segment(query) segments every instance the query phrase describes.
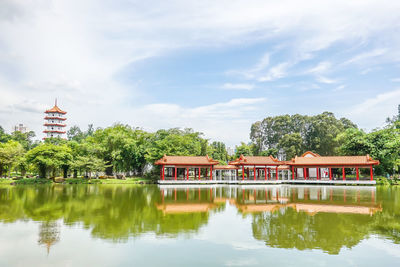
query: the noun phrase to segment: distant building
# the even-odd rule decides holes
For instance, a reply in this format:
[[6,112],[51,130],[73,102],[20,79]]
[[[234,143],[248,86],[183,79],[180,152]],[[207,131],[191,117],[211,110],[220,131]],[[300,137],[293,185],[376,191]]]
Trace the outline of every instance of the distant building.
[[28,128],[25,126],[23,125],[25,124],[17,124],[19,125],[15,125],[13,128],[13,132],[17,132],[18,131],[22,133],[24,133],[28,132]]
[[43,132],[47,135],[42,139],[53,138],[58,137],[63,138],[65,133],[66,133],[65,129],[66,125],[65,122],[66,118],[64,116],[67,112],[64,111],[60,109],[57,105],[57,101],[56,99],[54,107],[50,109],[45,111],[46,116],[45,117],[45,122],[44,127],[45,125],[45,129]]
[[228,148],[225,150],[227,150],[227,154],[230,156],[233,156],[235,154],[235,150],[230,147],[226,147]]

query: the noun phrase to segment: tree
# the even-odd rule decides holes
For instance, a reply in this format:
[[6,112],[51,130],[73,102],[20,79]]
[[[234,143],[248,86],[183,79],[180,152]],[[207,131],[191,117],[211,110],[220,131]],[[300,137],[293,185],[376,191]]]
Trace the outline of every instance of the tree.
[[248,156],[253,156],[252,145],[248,145],[243,142],[242,141],[240,146],[236,146],[235,157],[237,158],[241,156],[241,155]]
[[36,135],[34,131],[31,131],[23,133],[19,131],[14,131],[11,135],[11,139],[19,142],[23,147],[26,151],[30,150],[35,144],[32,139],[36,136]]
[[98,158],[92,155],[88,155],[90,156],[78,156],[72,161],[71,166],[75,169],[81,169],[85,171],[86,174],[90,179],[91,177],[92,172],[101,172],[105,170],[107,166],[104,160]]
[[228,160],[228,155],[225,144],[223,142],[219,142],[215,141],[210,145],[211,147],[211,151],[210,156],[215,160],[219,160],[223,162],[229,161]]
[[71,148],[64,144],[62,145],[56,145],[49,143],[43,143],[38,146],[27,152],[26,156],[27,162],[35,166],[39,172],[40,177],[45,178],[47,177],[47,173],[50,171],[53,177],[56,175],[57,171],[61,169],[64,173],[64,177],[67,177],[67,172],[72,160],[72,153]]
[[364,131],[356,129],[348,129],[337,137],[338,142],[342,145],[338,148],[338,153],[345,155],[364,155],[368,154],[375,159],[380,160],[380,165],[375,167],[377,174],[389,173],[393,173],[394,170],[398,170],[398,161],[400,157],[400,129],[396,127],[396,123],[388,127],[381,129],[377,129],[369,133],[365,133]]
[[284,150],[286,156],[286,160],[289,160],[293,158],[297,155],[301,155],[304,151],[302,139],[300,133],[293,133],[291,134],[285,134],[280,140],[278,144],[278,147]]
[[[251,127],[250,138],[256,148],[254,154],[264,154],[263,151],[267,151],[273,149],[280,149],[279,145],[283,137],[287,135],[286,139],[295,139],[301,143],[295,148],[292,143],[288,146],[292,148],[286,153],[293,153],[290,151],[301,151],[301,148],[306,148],[322,155],[331,155],[335,153],[335,149],[340,145],[336,141],[336,136],[340,133],[349,128],[356,128],[357,126],[349,120],[345,118],[337,119],[332,112],[325,112],[315,116],[305,116],[297,114],[293,115],[283,115],[272,117],[268,117],[259,122],[255,122]],[[295,136],[291,134],[297,134]]]
[[0,143],[4,143],[11,139],[11,136],[5,132],[2,126],[0,126]]
[[15,141],[11,140],[5,143],[0,143],[0,177],[3,176],[4,169],[6,171],[6,175],[10,173],[12,169],[18,161],[20,157],[22,157],[24,150],[21,144]]

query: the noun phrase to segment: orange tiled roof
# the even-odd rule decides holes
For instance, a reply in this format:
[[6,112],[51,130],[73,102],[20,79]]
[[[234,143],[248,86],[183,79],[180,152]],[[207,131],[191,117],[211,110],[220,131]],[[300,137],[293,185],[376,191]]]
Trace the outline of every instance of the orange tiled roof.
[[234,170],[238,169],[238,167],[233,165],[216,165],[212,168],[218,170]]
[[156,165],[215,165],[219,164],[219,162],[209,157],[207,156],[209,155],[203,156],[168,156],[164,155],[163,157],[155,162]]
[[229,163],[231,165],[278,165],[282,163],[277,159],[271,156],[243,156],[242,154],[239,158]]
[[296,157],[288,164],[293,165],[299,165],[303,166],[307,165],[312,166],[323,165],[330,166],[328,165],[337,166],[351,166],[374,165],[379,165],[379,160],[374,160],[368,155],[365,156],[330,156],[308,157]]
[[56,105],[54,107],[50,109],[45,111],[45,113],[56,113],[64,114],[68,113],[62,110]]
[[301,157],[306,157],[307,155],[311,155],[315,157],[322,157],[320,155],[314,152],[310,151],[306,151]]

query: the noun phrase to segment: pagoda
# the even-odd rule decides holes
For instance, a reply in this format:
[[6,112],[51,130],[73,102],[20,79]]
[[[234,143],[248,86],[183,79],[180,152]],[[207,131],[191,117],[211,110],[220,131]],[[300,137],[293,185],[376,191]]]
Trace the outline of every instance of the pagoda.
[[45,117],[45,122],[44,127],[45,125],[45,129],[43,132],[47,135],[42,139],[53,138],[63,138],[63,136],[66,132],[65,129],[66,125],[65,122],[66,118],[64,116],[67,112],[64,111],[60,109],[57,105],[57,100],[56,98],[54,107],[50,109],[45,111],[46,116]]

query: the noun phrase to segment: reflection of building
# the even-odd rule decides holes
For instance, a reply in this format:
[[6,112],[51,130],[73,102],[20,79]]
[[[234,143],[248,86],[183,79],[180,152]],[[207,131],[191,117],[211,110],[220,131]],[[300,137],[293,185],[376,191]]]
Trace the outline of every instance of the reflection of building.
[[59,235],[60,234],[59,227],[58,223],[55,221],[52,221],[48,222],[42,222],[40,226],[39,227],[39,238],[38,242],[40,245],[44,245],[47,249],[47,253],[51,252],[50,251],[51,246],[58,242],[60,238]]
[[50,109],[45,111],[46,115],[44,119],[45,119],[45,130],[43,131],[46,135],[43,139],[60,137],[61,139],[66,132],[65,129],[66,125],[65,122],[66,118],[64,116],[67,112],[64,111],[60,109],[57,105],[57,101],[56,99],[54,107]]
[[25,126],[23,126],[25,125],[21,123],[16,125],[13,128],[13,132],[18,132],[16,131],[23,133],[24,133],[28,132],[28,128]]
[[318,213],[357,214],[371,215],[382,210],[381,206],[375,203],[375,188],[367,189],[353,189],[349,190],[343,189],[333,189],[333,187],[302,187],[275,186],[262,189],[244,189],[240,187],[219,188],[202,190],[193,188],[180,189],[172,188],[161,189],[162,201],[156,208],[162,210],[166,214],[207,212],[218,207],[218,205],[228,202],[236,207],[243,214],[250,213],[273,212],[283,209],[289,208],[293,209],[297,212],[305,212],[310,215],[314,215]]

